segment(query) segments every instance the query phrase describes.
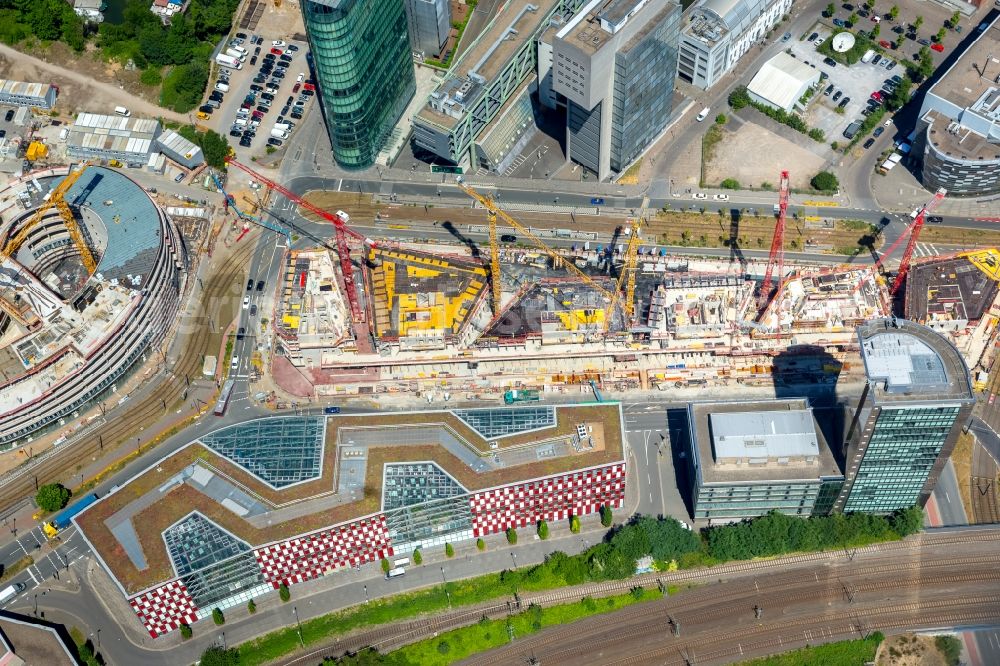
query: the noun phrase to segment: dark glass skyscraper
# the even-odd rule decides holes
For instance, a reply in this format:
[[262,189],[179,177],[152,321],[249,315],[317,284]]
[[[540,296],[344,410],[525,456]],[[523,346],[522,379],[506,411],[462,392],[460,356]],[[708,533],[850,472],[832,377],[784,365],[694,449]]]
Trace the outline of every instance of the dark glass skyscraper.
[[359,169],[371,166],[415,92],[416,86],[403,0],[304,0],[303,16],[334,156],[338,164],[346,168]]

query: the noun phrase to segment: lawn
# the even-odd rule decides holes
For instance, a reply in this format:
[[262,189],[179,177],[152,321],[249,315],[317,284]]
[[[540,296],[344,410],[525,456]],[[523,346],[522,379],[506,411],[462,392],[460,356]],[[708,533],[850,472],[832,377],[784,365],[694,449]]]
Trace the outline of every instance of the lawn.
[[849,640],[824,644],[819,646],[803,648],[772,656],[741,662],[740,666],[862,666],[874,660],[876,651],[883,638],[881,633],[875,632],[866,639]]

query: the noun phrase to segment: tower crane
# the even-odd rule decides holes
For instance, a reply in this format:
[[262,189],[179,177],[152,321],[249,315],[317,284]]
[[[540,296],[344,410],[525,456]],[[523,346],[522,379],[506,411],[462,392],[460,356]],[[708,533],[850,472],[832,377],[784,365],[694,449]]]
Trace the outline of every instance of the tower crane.
[[456,184],[465,193],[483,206],[488,212],[490,223],[491,280],[494,286],[494,299],[499,289],[500,274],[496,236],[496,220],[498,216],[507,224],[513,227],[530,240],[540,250],[552,259],[554,266],[564,266],[577,277],[603,295],[608,301],[609,305],[606,311],[605,321],[610,320],[617,300],[617,296],[578,268],[571,262],[550,247],[527,228],[496,205],[492,198],[482,195],[458,177]]
[[256,217],[245,212],[238,207],[234,196],[225,189],[217,175],[213,172],[211,177],[217,188],[224,195],[224,209],[227,213],[230,209],[235,213],[236,217],[245,223],[252,223],[275,232],[284,236],[290,246],[290,232],[286,229],[277,225],[273,225],[258,217]]
[[760,310],[763,311],[766,307],[771,294],[773,276],[775,265],[778,265],[778,280],[779,288],[784,276],[784,263],[783,240],[789,196],[789,172],[786,170],[781,172],[780,179],[779,194],[778,215],[764,279],[761,285],[759,295]]
[[281,194],[301,207],[307,209],[334,225],[336,244],[346,293],[350,306],[353,322],[358,323],[365,321],[365,315],[358,297],[349,251],[348,236],[371,249],[376,246],[374,241],[347,226],[350,218],[346,212],[338,211],[333,214],[306,201],[283,186],[259,174],[249,167],[230,157],[225,158],[227,163],[240,169],[256,180]]
[[630,235],[612,301],[608,308],[609,316],[605,318],[605,331],[610,324],[611,315],[614,311],[620,298],[622,297],[623,283],[625,287],[623,309],[626,322],[630,322],[634,313],[635,306],[634,299],[638,258],[639,236],[643,221],[640,217],[629,227]]
[[[889,293],[894,296],[901,287],[904,282],[909,269],[912,256],[927,213],[931,212],[945,196],[947,192],[944,188],[939,188],[933,198],[921,208],[908,228],[909,240],[903,254],[897,274]],[[880,264],[882,257],[888,257],[905,235],[905,231],[888,251],[879,257]]]
[[66,192],[81,178],[85,171],[92,163],[88,161],[82,163],[76,170],[71,170],[55,188],[51,191],[47,199],[20,228],[17,233],[7,239],[0,251],[2,258],[11,258],[26,241],[34,227],[38,225],[52,208],[55,208],[62,219],[73,242],[80,254],[81,260],[88,273],[93,274],[96,269],[96,261],[84,238],[76,219],[65,198]]

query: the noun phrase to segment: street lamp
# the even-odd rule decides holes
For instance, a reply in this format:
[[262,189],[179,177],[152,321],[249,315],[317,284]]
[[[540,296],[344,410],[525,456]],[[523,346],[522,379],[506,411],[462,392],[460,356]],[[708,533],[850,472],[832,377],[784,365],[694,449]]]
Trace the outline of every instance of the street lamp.
[[516,559],[516,555],[513,551],[509,554],[511,554],[512,560],[515,568],[517,568]]
[[367,585],[365,583],[364,588],[365,598],[366,596],[365,602],[366,604],[369,603],[369,598],[367,589]]
[[300,621],[297,612],[297,607],[293,605],[293,612],[295,616],[296,620],[298,637],[299,637],[301,647],[305,648],[304,647],[304,643],[302,635]]

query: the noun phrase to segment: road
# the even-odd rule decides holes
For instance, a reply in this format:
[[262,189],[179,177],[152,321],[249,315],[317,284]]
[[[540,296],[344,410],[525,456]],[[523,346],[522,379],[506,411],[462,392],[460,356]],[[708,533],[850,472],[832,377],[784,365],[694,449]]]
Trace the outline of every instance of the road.
[[[519,638],[505,647],[459,662],[477,666],[524,663],[530,655],[543,664],[611,663],[620,664],[720,664],[820,643],[857,637],[871,632],[957,626],[991,626],[1000,622],[1000,574],[994,567],[999,531],[972,534],[984,541],[966,542],[970,533],[950,532],[923,535],[900,544],[884,544],[875,551],[804,567],[782,566],[773,572],[755,571],[753,565],[740,575],[711,582],[672,597]],[[755,617],[754,607],[762,609],[760,618]]]

